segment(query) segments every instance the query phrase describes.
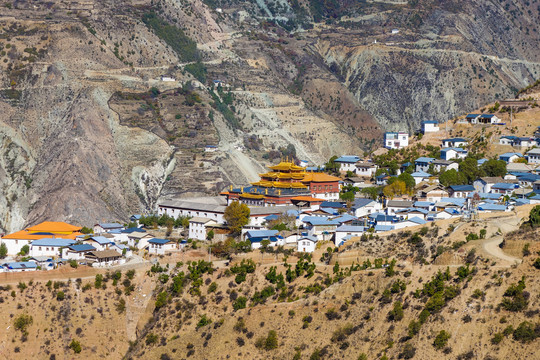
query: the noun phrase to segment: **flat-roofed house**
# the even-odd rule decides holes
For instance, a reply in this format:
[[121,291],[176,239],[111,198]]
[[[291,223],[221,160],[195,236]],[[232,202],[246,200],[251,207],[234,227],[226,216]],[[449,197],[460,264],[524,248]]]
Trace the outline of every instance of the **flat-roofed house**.
[[88,244],[74,244],[66,247],[62,249],[62,259],[81,261],[85,259],[87,253],[91,251],[97,250],[92,245]]
[[148,241],[148,252],[151,254],[163,255],[167,252],[169,251],[176,250],[177,248],[177,242],[170,239],[163,239],[153,238]]
[[217,224],[215,221],[208,218],[198,217],[194,217],[189,220],[189,226],[188,237],[192,239],[202,240],[202,241],[206,240],[207,236],[207,227],[212,226]]
[[526,155],[529,164],[540,164],[540,150],[538,147],[527,152]]
[[58,238],[45,238],[41,239],[35,240],[31,243],[30,250],[30,256],[46,256],[61,257],[61,248],[72,245],[75,243],[75,240]]
[[114,250],[107,249],[109,250],[97,251],[91,251],[86,254],[86,260],[94,267],[104,267],[111,266],[117,264],[121,264],[125,262],[121,254]]

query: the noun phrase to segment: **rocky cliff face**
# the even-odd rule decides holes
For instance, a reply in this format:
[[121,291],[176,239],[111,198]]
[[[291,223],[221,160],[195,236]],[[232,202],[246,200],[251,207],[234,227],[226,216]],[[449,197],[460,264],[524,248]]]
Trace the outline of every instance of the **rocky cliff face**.
[[[62,219],[87,225],[97,221],[122,220],[131,212],[153,211],[160,197],[215,194],[229,184],[243,184],[256,178],[272,158],[292,153],[319,165],[334,154],[360,153],[377,145],[383,129],[416,129],[421,120],[434,118],[445,120],[496,98],[507,97],[540,75],[538,11],[530,2],[446,2],[414,1],[407,4],[385,3],[253,1],[157,1],[136,0],[124,2],[86,1],[37,3],[18,0],[3,9],[0,33],[0,188],[0,228],[8,232],[45,219]],[[218,145],[217,153],[204,153],[204,145]],[[161,74],[173,77],[175,81],[160,81]],[[222,80],[223,87],[215,88],[213,80]]]

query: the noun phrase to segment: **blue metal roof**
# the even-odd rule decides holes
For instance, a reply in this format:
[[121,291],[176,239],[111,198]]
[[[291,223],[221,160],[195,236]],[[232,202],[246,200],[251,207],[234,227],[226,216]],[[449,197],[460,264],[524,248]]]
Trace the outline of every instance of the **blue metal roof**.
[[26,261],[28,262],[15,262],[5,263],[4,266],[5,266],[9,269],[26,269],[37,268],[37,264],[36,263],[31,261]]
[[75,244],[77,245],[72,245],[68,246],[69,249],[77,252],[86,251],[92,251],[96,250],[96,248],[89,244]]
[[101,223],[97,225],[101,226],[104,229],[108,229],[121,228],[124,226],[118,223]]
[[483,118],[491,118],[495,116],[492,114],[481,114],[480,117]]
[[125,233],[129,234],[135,232],[146,232],[146,231],[140,228],[136,227],[131,227],[133,228],[128,228],[120,231],[123,233]]
[[320,207],[319,210],[324,212],[330,215],[337,215],[338,213],[338,211],[336,209],[332,208],[326,208]]
[[455,198],[443,197],[442,199],[441,197],[441,202],[446,202],[454,204],[458,206],[462,206],[465,204],[466,200],[467,199],[461,198]]
[[413,217],[408,219],[405,221],[410,221],[417,224],[422,225],[427,223],[428,222],[418,217]]
[[338,202],[325,201],[321,203],[320,207],[323,208],[337,208],[337,209],[346,207],[345,206],[345,204]]
[[423,178],[425,177],[429,177],[432,175],[423,171],[418,171],[411,174],[412,177],[419,177]]
[[423,124],[438,124],[438,121],[436,120],[426,120],[428,121],[423,121]]
[[280,217],[279,216],[275,214],[270,214],[272,215],[269,215],[265,217],[264,218],[265,221],[271,221],[276,220]]
[[475,118],[481,115],[479,114],[469,114],[465,117],[470,118]]
[[390,215],[389,215],[378,213],[376,217],[373,219],[377,222],[389,222],[387,221],[395,222],[398,220],[397,217]]
[[336,230],[336,232],[365,232],[365,227],[363,226],[345,225],[340,225]]
[[499,160],[502,160],[507,161],[513,156],[523,157],[524,156],[520,153],[509,152],[507,153],[502,154],[499,156]]
[[332,225],[336,225],[336,226],[340,224],[338,221],[332,220],[327,217],[308,216],[301,220],[305,223],[308,223],[315,226],[327,225],[332,226]]
[[44,246],[59,247],[63,247],[71,245],[77,242],[75,240],[58,238],[44,238],[42,239],[34,240],[31,244],[31,246]]
[[278,230],[250,230],[245,233],[245,236],[249,238],[266,237],[273,237],[277,235],[278,234]]
[[434,203],[433,202],[425,201],[416,201],[414,204],[415,207],[429,207],[434,205]]
[[426,157],[421,157],[415,160],[415,164],[418,163],[430,163],[434,161],[435,160],[434,158]]
[[354,200],[354,205],[353,203],[352,209],[356,209],[355,210],[363,207],[373,202],[374,202],[374,200],[366,198],[358,198]]
[[459,147],[451,147],[447,148],[441,149],[441,152],[445,152],[446,153],[448,151],[453,150],[457,152],[466,152],[468,151],[464,149]]
[[477,159],[477,164],[480,165],[481,165],[488,161],[488,159],[479,159],[478,161]]
[[315,242],[319,241],[318,240],[316,236],[310,235],[302,235],[298,240],[298,241],[303,240],[309,240]]
[[359,161],[360,159],[360,157],[359,156],[349,155],[344,155],[334,160],[334,162],[343,163],[355,163]]
[[513,190],[520,187],[518,185],[510,183],[497,183],[492,186],[492,188],[507,190]]
[[447,138],[449,139],[444,139],[441,141],[446,142],[467,142],[467,139],[463,138]]
[[375,231],[389,231],[394,230],[394,226],[390,225],[377,225],[374,227]]
[[342,215],[331,220],[337,221],[340,223],[348,222],[354,220],[358,220],[358,218],[352,215],[348,214],[342,214]]
[[479,210],[490,211],[504,211],[506,210],[506,206],[504,205],[491,204],[487,203],[488,204],[483,204],[478,207]]
[[[497,200],[504,196],[503,194],[491,193],[478,193],[481,199],[486,199]],[[473,197],[475,193],[471,193],[466,197],[471,198]]]
[[108,244],[112,242],[111,240],[103,236],[93,236],[86,240],[93,240],[100,244],[101,245]]
[[454,191],[473,191],[475,190],[474,186],[470,185],[451,185],[450,188]]
[[153,238],[147,241],[150,243],[157,244],[163,245],[173,241],[168,239]]

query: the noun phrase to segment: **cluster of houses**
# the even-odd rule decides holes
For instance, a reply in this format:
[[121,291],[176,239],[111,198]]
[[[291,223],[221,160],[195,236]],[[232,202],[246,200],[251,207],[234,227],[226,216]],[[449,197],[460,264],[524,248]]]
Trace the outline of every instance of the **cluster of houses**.
[[[377,176],[378,165],[369,159],[363,159],[355,155],[343,155],[333,161],[339,165],[339,172],[347,175],[344,179],[324,178],[328,183],[338,182],[330,191],[328,186],[319,193],[312,191],[321,187],[308,184],[306,194],[288,193],[284,188],[302,188],[294,181],[286,183],[284,179],[295,179],[304,184],[314,178],[311,172],[320,172],[320,167],[307,167],[306,162],[295,166],[283,162],[270,168],[275,172],[260,175],[263,180],[253,184],[259,189],[230,190],[222,193],[228,200],[222,202],[204,203],[191,200],[168,200],[159,204],[159,214],[190,217],[189,238],[201,240],[208,239],[208,233],[212,231],[214,241],[223,239],[229,235],[223,212],[231,200],[243,202],[250,207],[250,220],[242,232],[242,238],[250,241],[253,250],[263,246],[290,246],[301,252],[313,252],[319,241],[332,241],[337,246],[343,245],[349,240],[367,233],[377,233],[426,224],[431,221],[459,217],[469,217],[482,212],[510,212],[516,206],[528,204],[540,204],[540,149],[533,148],[523,154],[515,151],[502,154],[497,158],[506,163],[507,172],[504,177],[480,177],[471,184],[446,186],[441,185],[436,174],[452,169],[458,170],[460,161],[467,157],[469,141],[465,138],[448,138],[441,141],[440,158],[420,157],[413,162],[402,164],[395,175],[384,173]],[[415,181],[414,193],[398,199],[387,199],[381,196],[376,200],[356,196],[352,203],[339,200],[335,195],[345,184],[360,188],[388,185],[391,178],[407,170]],[[399,148],[408,146],[408,134],[404,132],[394,132],[385,134],[385,148]],[[492,114],[469,114],[464,120],[473,124],[501,124],[501,120]],[[507,139],[514,139],[508,145],[526,147],[537,146],[540,142],[540,138],[514,138],[510,136],[501,136],[501,144]],[[264,202],[260,199],[270,196],[272,187],[277,187],[283,202]],[[438,121],[425,121],[421,130],[425,133],[439,131]],[[288,223],[287,230],[273,229],[280,219],[286,219]],[[489,159],[479,159],[476,164],[480,166]],[[534,135],[540,135],[540,126]]]
[[23,256],[25,261],[14,261],[1,264],[0,272],[13,272],[43,270],[48,270],[56,268],[60,265],[73,261],[95,267],[106,267],[125,263],[127,259],[133,255],[133,251],[146,249],[150,254],[163,254],[167,251],[178,249],[179,244],[174,240],[156,238],[139,227],[126,228],[122,225],[117,223],[103,223],[94,225],[92,234],[85,234],[81,233],[82,228],[63,222],[55,222],[47,221],[17,232],[3,236],[0,240],[0,244],[5,244],[8,257]]

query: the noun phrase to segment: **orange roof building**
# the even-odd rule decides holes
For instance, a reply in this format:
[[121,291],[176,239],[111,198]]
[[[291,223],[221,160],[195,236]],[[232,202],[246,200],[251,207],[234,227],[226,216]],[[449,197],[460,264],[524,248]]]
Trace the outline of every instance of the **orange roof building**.
[[[262,206],[285,205],[294,203],[293,199],[297,198],[296,202],[315,204],[320,200],[321,203],[327,200],[335,200],[339,199],[340,184],[340,178],[323,173],[315,172],[306,172],[305,168],[296,165],[292,162],[286,161],[282,161],[277,165],[273,166],[269,166],[270,172],[259,174],[261,180],[251,183],[251,186],[236,188],[232,187],[220,194],[227,197],[228,203],[237,200],[249,205]],[[304,200],[299,200],[301,196]],[[310,198],[310,202],[305,200]]]
[[81,231],[81,227],[72,225],[64,222],[56,222],[46,221],[26,229],[9,234],[2,237],[1,242],[6,244],[8,251],[8,255],[17,255],[21,250],[23,246],[28,245],[34,240],[38,240],[44,238],[48,238],[55,237],[53,238],[75,239],[78,235],[82,235]]

